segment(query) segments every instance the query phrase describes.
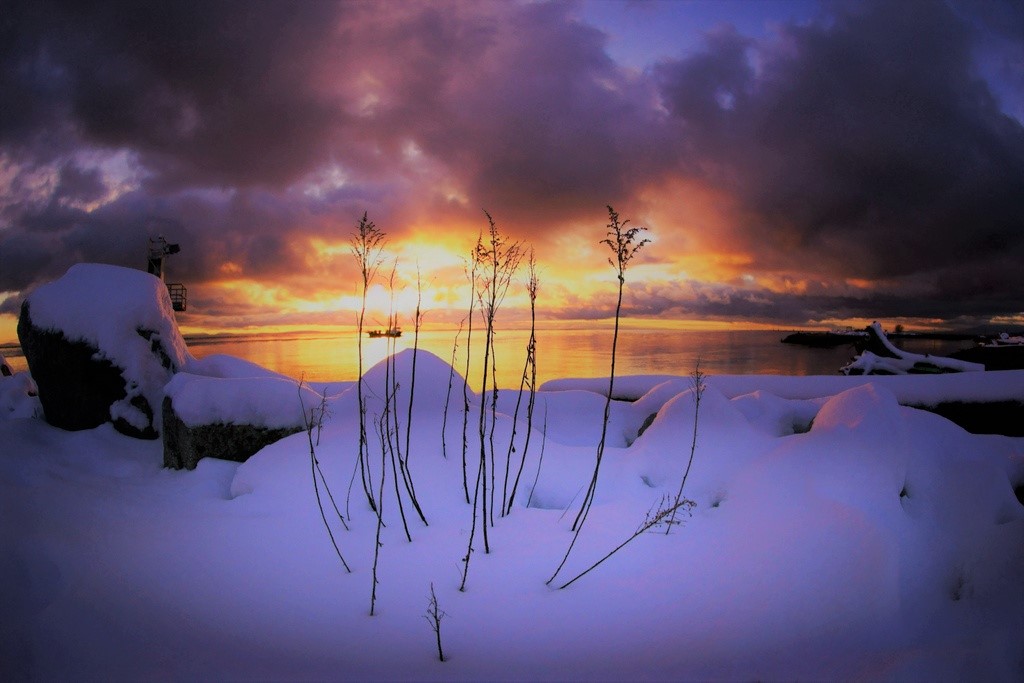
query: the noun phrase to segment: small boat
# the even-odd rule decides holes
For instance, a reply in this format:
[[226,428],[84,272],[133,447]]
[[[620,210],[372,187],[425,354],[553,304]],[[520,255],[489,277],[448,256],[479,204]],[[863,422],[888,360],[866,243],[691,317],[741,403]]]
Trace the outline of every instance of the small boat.
[[392,326],[386,329],[377,329],[369,330],[367,333],[370,338],[396,338],[401,336],[402,332],[401,328]]

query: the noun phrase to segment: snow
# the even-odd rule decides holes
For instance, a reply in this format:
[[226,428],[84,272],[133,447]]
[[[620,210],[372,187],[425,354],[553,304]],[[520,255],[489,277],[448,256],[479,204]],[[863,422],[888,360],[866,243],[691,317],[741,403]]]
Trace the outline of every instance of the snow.
[[[1024,369],[973,373],[953,373],[934,375],[868,376],[839,376],[721,375],[708,377],[708,384],[717,388],[730,398],[758,391],[764,391],[786,399],[807,399],[831,396],[856,387],[870,384],[887,388],[895,394],[900,403],[932,406],[948,401],[987,402],[1018,400],[1024,395]],[[635,375],[615,379],[614,394],[615,399],[635,400],[644,398],[647,393],[662,383],[673,381],[683,383],[687,380],[667,375]],[[564,378],[546,382],[539,387],[543,391],[579,390],[602,394],[607,392],[608,378]]]
[[27,299],[33,324],[41,329],[60,330],[71,340],[85,341],[102,350],[106,358],[132,376],[143,374],[145,361],[151,355],[150,344],[136,331],[143,330],[154,331],[175,368],[183,367],[190,357],[185,342],[176,326],[169,296],[163,282],[154,276],[138,270],[102,264],[81,263],[72,266],[60,279],[38,287]]
[[840,369],[841,373],[849,375],[889,375],[913,373],[925,368],[927,372],[985,372],[985,365],[952,358],[911,353],[900,350],[888,339],[879,323],[874,321],[866,331],[887,352],[884,357],[866,350],[861,353],[851,362]]
[[213,423],[256,425],[271,428],[299,427],[305,424],[303,416],[320,402],[321,397],[306,386],[298,387],[295,381],[268,377],[221,378],[179,373],[164,387],[177,416],[189,427]]
[[[539,392],[522,480],[510,515],[497,511],[485,554],[478,529],[465,592],[458,591],[472,518],[462,490],[462,379],[439,357],[420,351],[413,388],[411,350],[363,375],[368,419],[374,428],[385,411],[386,379],[397,376],[398,434],[403,436],[412,397],[410,448],[399,440],[429,525],[421,523],[404,500],[412,542],[406,540],[397,508],[390,462],[382,457],[378,430],[369,434],[371,478],[387,471],[376,616],[368,616],[377,519],[362,493],[356,462],[359,445],[357,387],[332,385],[315,457],[351,530],[343,530],[325,498],[325,511],[352,572],[346,574],[331,545],[314,495],[309,440],[303,431],[269,446],[241,465],[206,457],[193,472],[162,469],[161,444],[120,436],[109,424],[82,432],[63,432],[28,414],[0,414],[0,603],[0,679],[152,679],[651,680],[1022,680],[1024,672],[1024,507],[1013,491],[1024,486],[1024,438],[970,434],[939,416],[900,404],[1024,398],[1024,371],[888,377],[709,377],[696,414],[697,447],[683,495],[697,504],[667,535],[663,526],[642,535],[566,590],[545,586],[572,538],[570,526],[592,471],[608,379],[551,381]],[[615,388],[635,401],[614,400],[595,504],[560,579],[567,581],[631,535],[665,496],[674,497],[690,454],[696,408],[693,384],[687,377],[648,376],[617,378]],[[195,420],[292,420],[318,401],[324,387],[300,390],[297,382],[232,358],[189,361],[167,388],[176,408]],[[501,391],[494,437],[499,503],[517,393]],[[424,620],[432,582],[445,617],[440,630],[448,662],[437,662],[433,632]],[[471,485],[479,462],[480,395],[470,392],[468,451]],[[514,474],[527,432],[524,396],[511,469]],[[441,426],[451,378],[451,397],[442,450]]]
[[[84,341],[99,350],[97,356],[110,362],[122,370],[127,395],[110,406],[111,420],[121,418],[140,430],[149,426],[149,418],[130,401],[141,394],[158,414],[162,397],[161,390],[173,371],[185,366],[192,358],[176,325],[169,295],[163,280],[142,271],[104,264],[80,263],[73,266],[59,279],[38,287],[27,299],[31,321],[36,328],[61,332],[69,341]],[[170,361],[170,369],[165,367],[153,352],[158,345]]]
[[189,427],[216,423],[254,425],[272,428],[303,427],[310,410],[319,404],[324,393],[304,384],[300,387],[295,380],[244,360],[221,354],[215,354],[202,359],[192,359],[164,386],[164,394],[169,398],[177,416]]
[[42,408],[37,395],[37,387],[28,373],[13,373],[9,375],[0,375],[0,420],[16,418],[42,417]]

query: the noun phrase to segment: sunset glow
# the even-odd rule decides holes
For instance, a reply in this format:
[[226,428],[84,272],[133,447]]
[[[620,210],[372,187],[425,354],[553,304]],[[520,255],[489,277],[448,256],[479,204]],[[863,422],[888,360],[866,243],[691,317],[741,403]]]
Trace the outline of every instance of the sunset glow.
[[[535,250],[541,282],[537,317],[546,324],[605,324],[614,310],[615,278],[603,240],[609,203],[652,239],[628,271],[623,310],[631,325],[715,329],[825,328],[879,321],[911,327],[973,329],[1019,326],[1024,318],[1024,86],[1018,76],[1024,63],[1024,17],[1019,3],[923,0],[895,3],[782,0],[759,2],[493,2],[309,3],[113,4],[93,9],[49,0],[12,3],[4,31],[14,31],[2,59],[0,134],[0,343],[11,343],[24,295],[82,260],[144,268],[148,237],[163,235],[182,249],[166,262],[166,280],[187,285],[189,308],[177,320],[190,333],[345,329],[353,323],[361,298],[349,238],[364,211],[389,236],[384,261],[368,296],[369,320],[384,321],[391,310],[410,326],[419,297],[427,326],[456,328],[469,307],[466,261],[490,211],[505,236]],[[504,302],[501,325],[521,326],[529,315],[521,274]]]

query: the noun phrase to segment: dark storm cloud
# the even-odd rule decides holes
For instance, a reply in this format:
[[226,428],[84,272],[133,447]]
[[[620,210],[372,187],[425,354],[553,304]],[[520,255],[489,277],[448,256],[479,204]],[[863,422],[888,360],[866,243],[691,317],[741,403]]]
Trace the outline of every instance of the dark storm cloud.
[[[312,199],[293,192],[286,199],[319,210],[345,210],[346,226],[363,207],[377,212],[383,224],[414,219],[416,211],[434,211],[433,219],[479,217],[484,205],[509,226],[545,233],[535,219],[542,214],[549,223],[580,213],[581,204],[603,205],[607,198],[623,196],[666,164],[654,134],[653,89],[619,69],[603,52],[603,34],[572,19],[568,5],[515,4],[207,2],[141,3],[55,1],[15,3],[3,29],[8,41],[1,56],[5,99],[2,141],[9,157],[28,167],[64,158],[80,149],[130,150],[141,172],[145,191],[155,198],[190,188],[242,188],[258,186],[286,198],[285,189],[329,164],[337,164],[355,185]],[[407,151],[415,144],[430,168],[418,171]],[[452,185],[460,201],[445,200],[442,185]]]
[[[630,315],[654,317],[675,316],[691,319],[720,320],[730,321],[741,320],[784,327],[796,324],[817,323],[848,319],[898,319],[902,318],[949,319],[951,308],[948,301],[935,297],[911,298],[890,292],[855,295],[847,293],[831,293],[819,290],[804,293],[778,292],[765,289],[750,289],[728,285],[687,282],[669,288],[638,288],[626,298],[626,309]],[[986,322],[994,304],[1007,306],[1008,302],[986,300],[975,306],[968,305],[960,307],[956,314],[962,326],[980,326]]]
[[[604,52],[605,35],[570,18],[568,5],[536,3],[500,18],[487,41],[480,41],[470,69],[456,62],[448,65],[449,80],[436,98],[426,120],[433,122],[421,137],[426,150],[446,163],[464,182],[472,198],[495,213],[520,222],[542,218],[553,223],[605,205],[610,199],[623,197],[666,169],[658,114],[653,111],[654,92],[642,80],[629,78]],[[532,226],[539,233],[548,228]]]
[[[90,212],[56,201],[62,185],[58,185],[55,199],[20,213],[16,228],[0,232],[0,291],[23,291],[63,274],[68,267],[79,262],[98,262],[143,269],[150,236],[164,235],[183,249],[167,263],[168,272],[174,279],[200,282],[226,275],[246,277],[269,282],[309,271],[303,247],[306,229],[316,233],[328,233],[330,227],[303,205],[276,194],[258,190],[237,190],[226,192],[182,192],[171,195],[154,196],[142,190],[130,192]],[[324,277],[328,273],[308,272],[311,277]],[[230,263],[231,273],[221,270]],[[333,272],[334,277],[343,277],[345,273]]]
[[[338,75],[349,87],[349,113],[342,135],[349,144],[335,158],[366,176],[397,172],[420,181],[412,195],[421,212],[430,212],[436,220],[481,221],[480,207],[485,207],[505,226],[524,236],[545,236],[554,222],[579,217],[615,198],[625,197],[667,168],[671,161],[661,114],[655,109],[656,93],[650,82],[617,66],[605,52],[606,35],[575,20],[569,3],[396,3],[361,6],[341,19],[335,57],[344,68]],[[406,153],[413,142],[432,166],[423,176]],[[446,196],[448,187],[457,190],[458,200]]]
[[[733,193],[743,207],[741,239],[758,257],[757,267],[815,271],[837,277],[878,278],[942,272],[1009,254],[1024,257],[1024,132],[1019,122],[1003,114],[989,89],[972,68],[972,31],[940,2],[903,2],[844,6],[829,22],[781,27],[778,36],[756,47],[727,29],[710,34],[705,53],[660,65],[655,72],[669,108],[693,154],[685,167]],[[1023,295],[1020,277],[990,282]]]
[[[978,3],[901,3],[825,6],[834,13],[816,23],[782,25],[767,39],[753,39],[723,25],[708,31],[706,49],[635,73],[616,64],[606,53],[607,35],[576,20],[569,3],[304,2],[83,2],[36,0],[6,3],[0,21],[0,181],[0,291],[18,291],[59,275],[75,260],[94,260],[138,267],[147,236],[161,232],[184,247],[169,267],[192,282],[219,279],[226,270],[269,281],[310,268],[301,250],[308,235],[344,240],[363,211],[396,238],[409,226],[483,225],[482,207],[517,237],[553,244],[571,222],[594,225],[599,239],[608,202],[633,216],[652,193],[678,179],[704,184],[736,203],[716,207],[733,232],[714,237],[755,256],[752,271],[822,280],[852,278],[912,282],[927,299],[905,298],[901,316],[948,307],[948,315],[1018,312],[1024,293],[1012,268],[1024,255],[1024,134],[972,67],[980,27],[1004,21]],[[902,299],[822,293],[785,295],[736,286],[724,297],[652,296],[645,309],[774,319],[883,314]]]
[[127,147],[139,153],[161,180],[179,183],[237,184],[283,181],[302,171],[315,156],[337,113],[333,105],[308,86],[307,74],[317,66],[317,47],[331,30],[334,7],[325,3],[172,2],[168,3],[53,1],[16,3],[4,34],[13,36],[13,45],[3,55],[3,87],[13,105],[4,123],[11,136],[37,138],[45,128],[72,128],[83,143],[106,147]]
[[78,202],[93,202],[105,196],[108,190],[100,172],[96,169],[82,169],[78,165],[68,162],[60,170],[59,181],[53,195],[54,200],[70,200]]

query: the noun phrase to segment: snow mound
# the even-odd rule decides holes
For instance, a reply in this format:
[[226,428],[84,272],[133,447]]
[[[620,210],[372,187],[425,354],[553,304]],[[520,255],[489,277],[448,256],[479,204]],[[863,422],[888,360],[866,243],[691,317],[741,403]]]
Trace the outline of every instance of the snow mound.
[[760,390],[733,398],[733,404],[748,420],[755,427],[772,436],[784,436],[808,431],[824,400],[784,399],[767,392]]
[[883,429],[895,430],[898,418],[899,404],[894,394],[890,391],[874,384],[867,384],[841,393],[827,401],[819,412],[814,424],[813,430],[826,430],[842,428],[851,429],[865,422],[878,421]]
[[165,394],[171,401],[174,412],[189,427],[217,423],[260,426],[272,428],[304,427],[306,415],[321,402],[322,396],[293,380],[269,375],[249,377],[213,377],[178,372],[165,387]]
[[669,492],[677,486],[689,460],[694,441],[696,414],[697,424],[693,464],[686,483],[686,496],[702,507],[715,507],[727,494],[731,480],[739,469],[769,448],[770,440],[763,432],[751,425],[746,416],[721,392],[710,386],[704,388],[697,411],[695,391],[692,386],[665,403],[653,421],[629,450],[636,476],[649,487]]
[[201,359],[191,358],[181,370],[194,375],[221,378],[272,377],[280,379],[291,379],[287,376],[272,371],[249,361],[225,354],[212,354]]
[[[538,430],[543,428],[543,422],[547,419],[546,438],[554,442],[569,446],[595,446],[600,439],[604,408],[606,400],[604,396],[584,391],[569,390],[537,392],[532,426]],[[613,401],[611,405],[606,440],[607,446],[626,446],[630,423],[623,404]],[[513,415],[517,391],[502,391],[498,403],[499,410],[506,415]],[[521,421],[525,419],[525,408],[528,396],[524,391],[523,402],[519,416]],[[635,437],[635,429],[630,436]]]
[[[390,357],[379,362],[363,374],[362,392],[368,401],[367,414],[382,413],[386,396],[394,391],[394,403],[403,411],[408,409],[411,391],[414,398],[413,410],[418,416],[441,416],[448,395],[453,405],[462,394],[465,381],[448,363],[429,351],[405,349]],[[355,395],[356,390],[354,386],[346,390],[346,395]],[[415,386],[413,382],[413,366],[415,362]],[[452,383],[449,395],[448,387],[450,379]],[[391,389],[397,384],[397,391]]]
[[669,443],[689,447],[694,429],[695,418],[698,424],[698,430],[709,430],[717,435],[726,434],[741,442],[755,438],[756,434],[746,417],[726,396],[713,387],[705,386],[700,396],[699,413],[696,401],[698,393],[691,387],[679,393],[665,403],[650,426],[638,439],[635,445],[641,445],[646,442]]

